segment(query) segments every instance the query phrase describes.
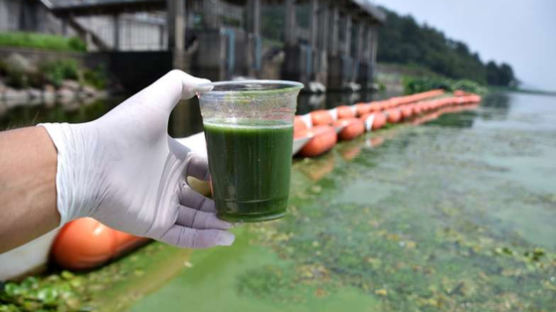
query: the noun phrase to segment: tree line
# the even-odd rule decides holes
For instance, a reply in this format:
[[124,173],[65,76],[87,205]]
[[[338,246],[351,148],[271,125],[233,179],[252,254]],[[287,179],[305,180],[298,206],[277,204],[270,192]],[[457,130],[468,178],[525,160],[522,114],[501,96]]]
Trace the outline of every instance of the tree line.
[[440,31],[427,25],[419,25],[412,16],[401,16],[383,7],[381,8],[387,15],[386,24],[379,28],[379,42],[377,56],[377,62],[405,64],[422,66],[442,75],[455,79],[468,79],[483,84],[510,87],[515,86],[517,82],[512,67],[505,63],[498,64],[493,61],[484,63],[477,52],[472,52],[465,43],[448,38]]

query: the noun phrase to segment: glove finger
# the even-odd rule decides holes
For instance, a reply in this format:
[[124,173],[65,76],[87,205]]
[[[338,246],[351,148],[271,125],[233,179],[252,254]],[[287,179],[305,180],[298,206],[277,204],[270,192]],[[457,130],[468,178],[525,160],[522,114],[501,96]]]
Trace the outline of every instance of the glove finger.
[[202,90],[203,92],[206,87],[199,87],[210,83],[210,80],[194,77],[180,70],[172,70],[150,85],[135,95],[127,101],[134,102],[138,101],[143,103],[148,102],[156,103],[162,107],[169,115],[180,99],[189,99],[193,97],[197,91]]
[[215,246],[228,246],[232,244],[235,238],[234,234],[227,231],[222,230],[208,229],[204,230],[198,229],[194,229],[179,225],[173,225],[159,240],[172,245],[184,248],[207,248]]
[[231,228],[232,224],[222,220],[218,219],[214,213],[212,213],[201,211],[195,209],[180,205],[178,208],[178,216],[175,224],[186,226],[191,228],[200,229],[217,229],[226,230]]
[[173,138],[168,135],[167,138],[168,145],[170,150],[178,159],[183,160],[181,161],[187,160],[187,155],[191,154],[191,149],[177,141],[177,140]]
[[209,212],[216,212],[214,201],[202,195],[191,188],[184,182],[181,187],[178,195],[180,204],[195,209],[202,211]]
[[196,178],[204,181],[208,181],[210,176],[209,171],[208,164],[208,160],[204,157],[192,153],[190,157],[186,166],[185,172],[185,176],[192,176]]

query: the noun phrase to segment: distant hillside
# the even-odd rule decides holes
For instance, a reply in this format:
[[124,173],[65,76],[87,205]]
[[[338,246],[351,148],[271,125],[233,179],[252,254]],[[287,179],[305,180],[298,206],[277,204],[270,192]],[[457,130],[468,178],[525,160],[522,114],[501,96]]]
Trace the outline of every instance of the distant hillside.
[[381,8],[387,15],[387,20],[385,26],[379,28],[379,41],[377,58],[378,62],[417,65],[427,68],[437,73],[456,79],[469,79],[484,84],[500,86],[515,86],[516,82],[512,67],[505,63],[497,64],[491,60],[487,63],[482,62],[478,53],[471,51],[465,43],[448,38],[440,31],[426,25],[420,25],[410,16],[401,16],[385,8]]

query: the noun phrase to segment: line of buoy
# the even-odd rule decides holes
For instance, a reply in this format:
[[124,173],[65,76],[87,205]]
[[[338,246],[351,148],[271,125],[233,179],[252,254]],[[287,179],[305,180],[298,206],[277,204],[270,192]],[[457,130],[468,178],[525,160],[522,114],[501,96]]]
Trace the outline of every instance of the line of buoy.
[[458,111],[457,107],[465,104],[478,103],[482,100],[479,95],[457,90],[453,96],[443,97],[444,90],[431,90],[429,91],[406,96],[396,97],[385,100],[366,103],[359,103],[350,106],[344,105],[328,110],[317,110],[301,116],[296,116],[294,122],[294,140],[299,143],[294,145],[293,153],[305,157],[312,157],[320,155],[332,149],[338,140],[351,140],[367,131],[377,130],[388,124],[393,124],[401,122],[429,120],[435,118],[444,113]]

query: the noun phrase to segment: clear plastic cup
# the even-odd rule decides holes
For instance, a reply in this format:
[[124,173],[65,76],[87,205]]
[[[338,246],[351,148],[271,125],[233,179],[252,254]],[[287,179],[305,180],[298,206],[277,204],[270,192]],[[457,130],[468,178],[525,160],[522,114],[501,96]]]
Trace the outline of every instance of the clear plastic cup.
[[213,198],[216,204],[217,214],[221,219],[237,222],[256,222],[280,218],[285,214],[289,195],[291,156],[293,141],[293,122],[297,101],[297,96],[303,85],[297,82],[265,80],[250,80],[248,81],[230,81],[211,83],[212,90],[198,94],[205,133],[210,171],[212,180]]

